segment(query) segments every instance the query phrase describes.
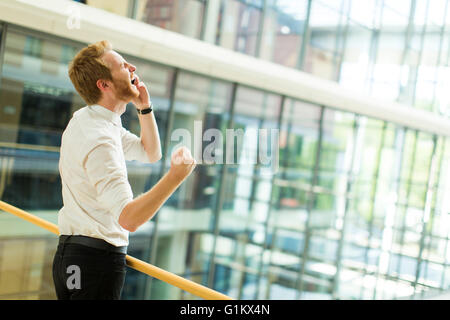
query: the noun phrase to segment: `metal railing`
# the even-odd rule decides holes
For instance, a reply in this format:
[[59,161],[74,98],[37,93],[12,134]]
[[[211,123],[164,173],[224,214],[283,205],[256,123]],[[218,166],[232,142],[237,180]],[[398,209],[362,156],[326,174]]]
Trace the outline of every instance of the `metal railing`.
[[[127,254],[126,261],[128,266],[136,270],[158,279],[181,289],[201,298],[208,300],[232,300],[232,298],[209,288],[191,281],[167,271],[128,255]],[[16,216],[53,233],[59,235],[59,231],[57,225],[33,215],[27,212],[0,200],[0,209]]]

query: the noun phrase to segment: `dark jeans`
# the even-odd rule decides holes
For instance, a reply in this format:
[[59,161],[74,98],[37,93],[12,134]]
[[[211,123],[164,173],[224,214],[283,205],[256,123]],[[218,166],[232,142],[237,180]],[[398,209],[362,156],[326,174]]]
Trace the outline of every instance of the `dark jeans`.
[[126,271],[126,255],[121,253],[115,253],[78,244],[66,243],[59,243],[53,262],[53,278],[58,300],[116,300],[120,299],[121,294],[125,279]]

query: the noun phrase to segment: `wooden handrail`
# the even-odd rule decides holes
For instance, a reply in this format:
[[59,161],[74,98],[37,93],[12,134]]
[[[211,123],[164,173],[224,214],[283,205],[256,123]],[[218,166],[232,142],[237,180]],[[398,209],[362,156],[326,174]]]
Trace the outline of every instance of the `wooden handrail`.
[[[128,255],[127,254],[126,260],[129,267],[177,287],[194,295],[207,300],[233,300],[230,297],[204,286],[179,276],[160,268]],[[59,235],[59,231],[57,225],[54,224],[0,200],[0,209],[47,230],[55,234]]]

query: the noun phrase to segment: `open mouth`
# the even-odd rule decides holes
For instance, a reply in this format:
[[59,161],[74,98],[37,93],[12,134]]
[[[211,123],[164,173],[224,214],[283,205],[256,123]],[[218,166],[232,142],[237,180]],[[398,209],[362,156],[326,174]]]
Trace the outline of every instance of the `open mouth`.
[[134,85],[135,85],[136,78],[134,78],[131,80],[131,84]]

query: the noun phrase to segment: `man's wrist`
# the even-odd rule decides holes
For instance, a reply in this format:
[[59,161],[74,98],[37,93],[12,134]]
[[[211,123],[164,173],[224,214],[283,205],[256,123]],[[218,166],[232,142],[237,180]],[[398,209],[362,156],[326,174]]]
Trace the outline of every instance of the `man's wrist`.
[[149,103],[141,105],[135,105],[136,109],[142,110],[145,109],[152,108],[153,106],[152,102],[150,101]]
[[175,170],[174,170],[170,168],[167,172],[165,176],[170,182],[173,185],[177,187],[185,180],[186,176],[184,176]]
[[151,102],[147,105],[136,106],[137,113],[140,114],[147,114],[152,112],[153,108],[153,106]]

